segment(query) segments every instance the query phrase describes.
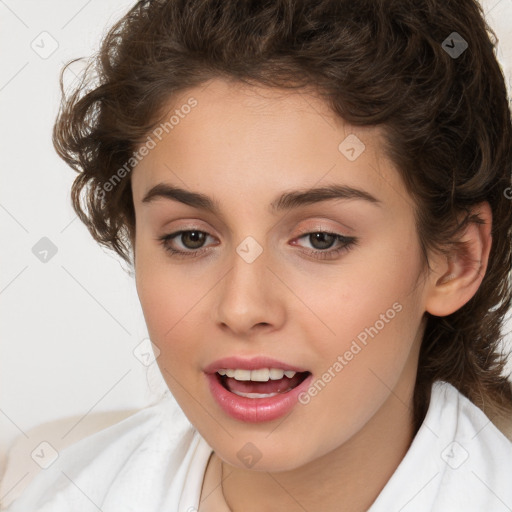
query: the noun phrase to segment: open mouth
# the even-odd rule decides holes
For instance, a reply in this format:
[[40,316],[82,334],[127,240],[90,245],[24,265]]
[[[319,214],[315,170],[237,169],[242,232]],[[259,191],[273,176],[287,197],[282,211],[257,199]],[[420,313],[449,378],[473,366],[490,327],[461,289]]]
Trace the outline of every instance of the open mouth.
[[277,395],[286,393],[299,385],[310,375],[310,371],[298,372],[273,368],[262,368],[254,370],[224,369],[220,369],[216,372],[216,376],[221,385],[228,391],[242,397],[249,398],[269,398]]
[[290,412],[299,402],[298,398],[310,385],[314,375],[302,367],[296,367],[292,369],[288,363],[281,363],[277,360],[265,357],[259,357],[248,360],[235,357],[227,357],[209,365],[204,369],[208,382],[209,390],[213,398],[226,414],[237,420],[250,423],[257,423],[277,420]]

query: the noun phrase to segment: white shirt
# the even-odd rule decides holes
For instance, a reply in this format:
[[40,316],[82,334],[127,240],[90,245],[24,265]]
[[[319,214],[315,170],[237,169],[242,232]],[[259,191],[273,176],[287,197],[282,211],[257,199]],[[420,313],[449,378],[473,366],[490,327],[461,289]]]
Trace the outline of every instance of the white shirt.
[[[159,402],[106,429],[64,449],[52,466],[38,474],[20,497],[7,508],[6,512],[192,512],[198,509],[201,489],[206,466],[212,449],[189,422],[170,394]],[[430,405],[425,419],[403,460],[368,512],[504,512],[512,510],[512,444],[490,421],[484,413],[449,384],[437,381],[433,386]]]

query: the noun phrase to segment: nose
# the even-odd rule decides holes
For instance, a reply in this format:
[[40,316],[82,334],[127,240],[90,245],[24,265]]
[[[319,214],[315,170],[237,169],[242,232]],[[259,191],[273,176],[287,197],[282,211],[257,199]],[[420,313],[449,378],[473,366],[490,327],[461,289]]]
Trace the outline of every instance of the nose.
[[238,252],[234,251],[229,263],[230,269],[219,284],[216,307],[214,312],[216,324],[222,329],[230,331],[238,337],[250,336],[255,333],[265,330],[272,331],[280,328],[285,321],[286,311],[283,286],[268,267],[269,262],[265,250],[252,262],[248,259],[244,259]]

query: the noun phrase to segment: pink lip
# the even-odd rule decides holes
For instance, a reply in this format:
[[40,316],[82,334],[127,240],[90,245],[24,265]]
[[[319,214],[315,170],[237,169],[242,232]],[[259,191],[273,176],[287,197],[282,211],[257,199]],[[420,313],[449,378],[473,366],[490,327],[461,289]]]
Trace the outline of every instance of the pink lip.
[[212,374],[221,369],[243,369],[250,370],[264,368],[276,368],[286,370],[292,370],[298,372],[304,372],[308,370],[292,365],[283,362],[269,357],[259,356],[248,359],[232,356],[233,357],[228,357],[217,360],[205,367],[203,371],[208,374]]
[[299,372],[307,371],[295,366],[289,365],[271,358],[259,357],[244,360],[237,357],[227,357],[214,362],[207,366],[204,371],[208,380],[209,389],[214,399],[224,412],[234,418],[245,422],[256,423],[274,420],[286,415],[297,404],[299,395],[308,389],[313,377],[311,373],[296,387],[285,393],[280,393],[272,397],[262,398],[249,398],[240,396],[225,389],[216,371],[221,368],[242,369],[277,368]]

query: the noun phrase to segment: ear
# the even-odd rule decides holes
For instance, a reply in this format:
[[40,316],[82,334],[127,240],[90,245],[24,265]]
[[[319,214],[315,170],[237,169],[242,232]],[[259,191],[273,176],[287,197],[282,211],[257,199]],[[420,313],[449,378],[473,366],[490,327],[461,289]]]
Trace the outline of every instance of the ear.
[[453,247],[447,255],[433,255],[430,264],[431,270],[429,275],[425,303],[425,310],[434,316],[446,316],[456,311],[466,304],[476,293],[483,279],[487,268],[492,241],[492,212],[488,202],[483,202],[471,209],[472,215],[477,215],[483,223],[470,222],[459,239],[461,243]]

